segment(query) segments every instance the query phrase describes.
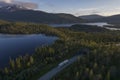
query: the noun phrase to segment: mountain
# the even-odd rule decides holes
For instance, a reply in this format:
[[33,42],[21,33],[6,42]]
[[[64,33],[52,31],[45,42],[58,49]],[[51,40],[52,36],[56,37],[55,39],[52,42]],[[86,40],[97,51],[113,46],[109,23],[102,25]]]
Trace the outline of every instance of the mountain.
[[58,16],[62,18],[63,18],[75,21],[79,21],[80,19],[79,18],[72,15],[71,14],[59,13],[60,14],[55,14]]
[[93,21],[106,22],[114,24],[120,24],[120,14],[116,15],[114,15],[102,18],[98,19],[99,20],[95,20]]
[[91,15],[89,15],[79,16],[80,18],[88,20],[92,20],[96,19],[103,18],[103,16],[95,14]]
[[47,24],[52,23],[50,24],[55,23],[61,23],[59,24],[64,23],[79,23],[84,21],[84,20],[74,16],[70,14],[66,14],[62,13],[58,14],[49,13],[41,11],[37,11],[29,9],[27,9],[23,7],[16,5],[9,5],[1,7],[0,8],[0,19],[2,20],[13,21],[28,22],[43,23],[49,23]]
[[79,17],[88,21],[89,22],[105,22],[113,24],[120,24],[120,14],[117,15],[107,16],[106,17],[98,15],[93,15],[79,16]]
[[1,6],[0,8],[0,12],[2,13],[3,12],[11,12],[19,10],[27,10],[27,9],[21,6],[17,5],[9,5],[5,6]]

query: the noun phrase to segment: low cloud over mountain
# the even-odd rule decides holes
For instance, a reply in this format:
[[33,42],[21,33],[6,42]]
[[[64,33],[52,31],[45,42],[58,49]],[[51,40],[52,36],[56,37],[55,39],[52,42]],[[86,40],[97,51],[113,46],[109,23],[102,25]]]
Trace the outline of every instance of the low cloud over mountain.
[[9,6],[13,5],[17,5],[28,9],[37,9],[38,7],[39,6],[35,3],[28,2],[24,2],[16,0],[0,0],[0,7]]

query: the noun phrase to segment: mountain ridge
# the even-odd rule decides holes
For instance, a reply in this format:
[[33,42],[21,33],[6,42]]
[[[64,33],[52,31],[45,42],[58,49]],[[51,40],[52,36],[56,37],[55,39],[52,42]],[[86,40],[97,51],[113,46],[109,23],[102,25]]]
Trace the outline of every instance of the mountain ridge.
[[0,19],[2,20],[13,21],[26,22],[41,23],[48,23],[46,24],[52,23],[50,24],[55,23],[79,23],[84,21],[84,20],[73,15],[69,14],[61,13],[57,14],[44,12],[45,11],[40,11],[29,9],[27,9],[17,5],[14,5],[10,6],[5,6],[0,8]]
[[105,22],[113,24],[120,24],[120,14],[119,14],[108,16],[94,15],[95,14],[91,15],[79,16],[79,17],[88,21],[89,22]]
[[105,17],[104,16],[96,14],[90,14],[92,15],[87,15],[79,16],[79,18],[90,20],[97,19]]

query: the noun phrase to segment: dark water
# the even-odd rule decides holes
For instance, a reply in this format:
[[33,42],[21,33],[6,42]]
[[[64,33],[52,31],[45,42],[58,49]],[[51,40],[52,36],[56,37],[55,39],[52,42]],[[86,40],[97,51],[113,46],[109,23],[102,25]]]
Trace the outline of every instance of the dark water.
[[56,39],[57,41],[57,37],[47,36],[41,34],[27,35],[8,35],[0,34],[0,67],[6,66],[8,64],[10,56],[11,58],[15,58],[19,56],[20,55],[25,55],[26,53],[30,54],[34,53],[35,49],[36,48],[42,46],[53,44]]
[[94,26],[95,25],[101,27],[102,27],[106,25],[111,25],[105,22],[97,22],[95,23],[84,23],[82,24],[89,25],[93,25]]
[[102,27],[105,25],[111,25],[105,22],[98,22],[96,23],[78,23],[66,24],[50,24],[50,26],[57,27],[71,27],[73,25],[77,24],[90,25],[94,25]]
[[101,27],[103,27],[109,30],[120,30],[120,28],[116,28],[104,27],[105,26],[114,26],[105,22],[97,22],[95,23],[78,23],[66,24],[50,24],[50,26],[57,27],[71,27],[71,26],[76,24],[85,25],[91,25]]

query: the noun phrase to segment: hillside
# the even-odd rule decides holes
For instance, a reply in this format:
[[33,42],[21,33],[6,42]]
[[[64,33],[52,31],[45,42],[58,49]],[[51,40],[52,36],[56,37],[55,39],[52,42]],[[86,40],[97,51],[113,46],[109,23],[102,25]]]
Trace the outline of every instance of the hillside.
[[103,16],[95,14],[91,15],[87,15],[79,16],[80,18],[88,20],[92,20],[96,19],[103,18]]
[[0,9],[0,19],[9,21],[13,21],[28,22],[43,23],[74,23],[83,22],[83,20],[70,14],[57,14],[49,13],[41,11],[37,11],[23,8],[19,6],[14,5],[12,6],[5,6],[1,8]]
[[84,19],[90,22],[105,22],[113,24],[120,24],[120,14],[116,15],[115,15],[104,17],[105,16],[96,15],[92,15],[80,16],[80,18]]
[[105,18],[99,19],[101,21],[105,21],[109,23],[116,24],[120,24],[120,14],[117,15],[109,16]]

